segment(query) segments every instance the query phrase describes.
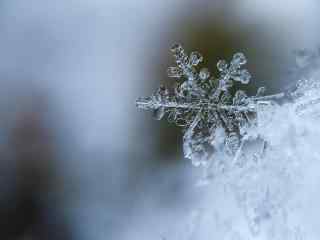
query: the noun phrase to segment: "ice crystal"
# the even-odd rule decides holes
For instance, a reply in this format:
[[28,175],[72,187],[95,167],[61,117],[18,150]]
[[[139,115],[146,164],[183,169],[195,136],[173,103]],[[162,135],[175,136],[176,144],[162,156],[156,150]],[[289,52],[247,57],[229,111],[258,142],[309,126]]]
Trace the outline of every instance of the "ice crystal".
[[236,155],[243,144],[243,141],[252,137],[248,129],[257,124],[258,110],[273,104],[275,99],[282,98],[285,94],[280,94],[269,96],[263,96],[265,89],[264,87],[259,88],[255,96],[247,96],[244,91],[238,90],[233,95],[231,89],[235,82],[246,84],[250,83],[251,75],[247,69],[243,69],[243,65],[247,64],[247,59],[243,53],[235,53],[229,64],[226,60],[220,60],[217,64],[217,68],[219,72],[218,78],[214,78],[207,68],[202,68],[198,71],[196,67],[203,61],[202,55],[197,52],[192,52],[189,56],[179,43],[172,46],[171,51],[175,59],[177,66],[167,68],[168,76],[177,79],[173,91],[161,86],[151,97],[139,98],[136,103],[138,107],[143,109],[152,110],[156,119],[161,120],[166,114],[169,121],[183,127],[184,131],[183,142],[183,148],[185,157],[191,159],[194,165],[208,165],[209,161],[216,152],[222,151],[230,155]]
[[[317,171],[311,168],[318,169],[320,152],[318,145],[320,134],[318,123],[320,115],[320,99],[319,95],[320,85],[320,51],[315,53],[307,50],[297,51],[293,78],[298,84],[284,92],[272,95],[264,95],[266,88],[260,87],[255,95],[249,97],[244,90],[233,88],[235,82],[249,84],[251,77],[249,71],[243,68],[248,61],[243,53],[235,53],[229,64],[225,59],[217,62],[219,76],[215,78],[207,68],[197,68],[204,58],[197,51],[187,55],[181,45],[175,44],[171,50],[175,58],[177,66],[168,68],[168,75],[177,79],[172,90],[161,86],[152,96],[137,99],[137,107],[154,111],[155,119],[161,119],[166,115],[169,121],[183,127],[183,148],[185,157],[191,159],[195,166],[205,166],[205,178],[199,183],[204,184],[215,178],[210,192],[214,195],[215,201],[209,201],[207,209],[199,213],[198,224],[205,225],[210,232],[214,228],[210,220],[213,215],[217,216],[215,232],[219,239],[257,239],[258,234],[260,239],[299,240],[305,237],[304,225],[291,216],[302,203],[297,196],[303,192],[303,185],[308,186],[308,181],[303,179],[303,171]],[[250,234],[241,225],[241,229],[231,222],[233,217],[228,218],[226,209],[220,207],[225,203],[227,189],[231,192],[243,214]],[[192,239],[203,239],[203,236],[211,236],[203,232],[197,233],[198,225],[192,228]]]

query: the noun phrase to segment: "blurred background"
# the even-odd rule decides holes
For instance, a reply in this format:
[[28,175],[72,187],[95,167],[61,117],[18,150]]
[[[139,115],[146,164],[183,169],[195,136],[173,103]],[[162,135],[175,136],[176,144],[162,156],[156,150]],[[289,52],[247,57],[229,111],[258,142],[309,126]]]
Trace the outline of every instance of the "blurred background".
[[53,1],[35,0],[1,0],[0,5],[0,204],[0,239],[17,240],[57,239],[62,240],[149,239],[169,239],[168,234],[175,229],[205,194],[205,190],[193,187],[202,170],[193,168],[183,157],[181,143],[182,133],[179,129],[163,121],[154,121],[149,113],[135,109],[135,99],[140,96],[148,96],[161,84],[170,85],[171,80],[166,77],[166,68],[174,64],[169,52],[170,46],[176,42],[182,43],[188,52],[198,50],[205,56],[205,64],[214,72],[217,60],[221,58],[230,59],[235,51],[243,51],[249,59],[248,68],[253,76],[253,83],[247,91],[255,91],[257,86],[266,86],[269,94],[277,92],[295,81],[287,77],[289,68],[294,64],[293,50],[301,48],[315,48],[319,46],[320,2],[316,0],[271,0],[267,1],[259,0],[166,0],[158,1],[136,0],[57,0]]

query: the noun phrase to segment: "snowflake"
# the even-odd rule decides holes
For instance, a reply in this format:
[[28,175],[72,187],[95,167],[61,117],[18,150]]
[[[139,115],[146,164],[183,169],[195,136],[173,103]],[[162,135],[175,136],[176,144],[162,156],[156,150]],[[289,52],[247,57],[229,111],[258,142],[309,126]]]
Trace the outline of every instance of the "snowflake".
[[251,76],[248,70],[241,68],[247,63],[247,59],[243,53],[235,53],[230,63],[225,60],[220,60],[217,64],[219,75],[218,79],[213,77],[207,68],[202,68],[198,71],[196,67],[203,61],[202,55],[197,52],[193,52],[188,56],[180,44],[176,44],[172,46],[171,51],[175,59],[177,66],[168,68],[168,76],[177,79],[173,89],[168,89],[162,85],[151,97],[140,98],[136,101],[137,107],[148,110],[152,110],[156,119],[161,120],[166,114],[169,121],[183,127],[184,134],[183,139],[183,148],[185,157],[191,159],[194,165],[208,165],[209,161],[216,152],[224,152],[230,155],[236,156],[241,149],[243,142],[253,136],[248,130],[257,124],[258,109],[262,109],[266,106],[274,104],[274,100],[285,97],[284,93],[268,96],[263,96],[265,89],[264,87],[259,88],[255,96],[247,96],[244,91],[238,90],[233,95],[231,89],[234,85],[234,81],[243,84],[249,84]]
[[[319,167],[319,159],[320,153],[318,141],[320,134],[318,124],[320,116],[320,99],[319,95],[320,85],[320,51],[314,52],[304,50],[296,52],[296,66],[292,73],[297,84],[285,92],[272,95],[264,95],[265,87],[258,88],[256,95],[249,96],[242,90],[234,89],[242,84],[249,84],[251,77],[249,71],[243,68],[248,61],[243,53],[234,54],[229,64],[225,59],[217,62],[218,77],[214,78],[207,68],[198,68],[203,59],[201,54],[194,51],[188,56],[180,44],[175,44],[171,49],[176,61],[177,66],[168,68],[168,76],[177,79],[172,89],[161,86],[151,97],[139,98],[136,103],[139,108],[153,111],[155,117],[159,120],[166,116],[168,120],[183,128],[183,148],[185,157],[191,159],[195,166],[205,166],[205,177],[201,183],[207,183],[210,177],[215,179],[210,190],[216,201],[209,201],[209,207],[201,213],[204,220],[212,217],[213,213],[221,211],[221,222],[226,222],[230,220],[221,206],[226,198],[226,189],[229,189],[243,213],[250,235],[243,231],[243,225],[238,230],[231,222],[224,227],[219,225],[213,231],[221,231],[221,239],[257,239],[257,235],[266,237],[260,239],[285,239],[292,240],[301,239],[305,234],[303,224],[297,223],[294,213],[299,205],[303,205],[298,193],[304,193],[304,185],[308,187],[308,181],[303,180],[306,165],[316,172]],[[213,223],[204,221],[200,224],[209,224],[208,230],[213,229]],[[197,230],[197,224],[193,229]],[[221,202],[217,201],[221,197]]]

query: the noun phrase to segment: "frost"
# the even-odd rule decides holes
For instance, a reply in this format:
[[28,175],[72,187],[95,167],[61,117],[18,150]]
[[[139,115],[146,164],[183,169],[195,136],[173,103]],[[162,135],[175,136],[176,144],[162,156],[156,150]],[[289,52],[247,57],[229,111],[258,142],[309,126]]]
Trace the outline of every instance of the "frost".
[[[264,87],[258,89],[256,96],[247,96],[245,92],[241,90],[236,91],[233,95],[231,89],[236,81],[243,84],[248,84],[251,78],[249,71],[241,68],[247,63],[247,59],[243,53],[235,53],[230,63],[225,60],[221,60],[216,64],[220,74],[218,78],[210,77],[211,75],[207,68],[203,68],[198,71],[195,67],[202,62],[203,58],[199,52],[192,52],[189,57],[181,45],[175,44],[171,49],[176,61],[177,66],[168,68],[168,77],[178,78],[172,91],[162,86],[151,96],[137,99],[137,106],[143,109],[152,110],[156,119],[162,119],[166,114],[169,121],[183,127],[184,135],[183,139],[184,141],[183,148],[185,157],[191,159],[193,164],[197,166],[202,165],[208,165],[215,153],[222,151],[230,155],[235,155],[240,149],[245,139],[249,139],[253,136],[248,129],[257,125],[257,119],[258,111],[267,107],[273,105],[274,100],[285,97],[283,93],[270,96],[263,96],[265,89]],[[216,135],[223,136],[224,140],[216,139]],[[220,130],[223,134],[218,133]]]
[[[202,166],[205,170],[205,174],[199,185],[210,185],[215,201],[210,201],[210,204],[199,219],[210,219],[212,215],[217,215],[220,222],[229,223],[213,229],[208,220],[193,227],[192,239],[208,239],[202,230],[198,234],[196,229],[203,229],[203,225],[208,225],[207,229],[214,231],[218,239],[269,239],[294,240],[311,239],[305,230],[309,227],[298,221],[292,216],[302,202],[298,196],[308,184],[304,171],[315,171],[319,166],[320,150],[318,146],[320,131],[318,124],[320,113],[320,99],[319,95],[320,85],[320,52],[313,52],[305,50],[296,52],[296,66],[293,73],[298,83],[291,90],[271,95],[264,95],[266,88],[258,87],[256,95],[248,96],[244,90],[234,88],[243,84],[249,84],[252,75],[243,67],[248,61],[243,53],[235,53],[230,62],[221,59],[217,64],[219,75],[216,79],[205,67],[197,68],[204,59],[199,52],[192,52],[189,56],[180,44],[175,44],[171,49],[176,61],[176,66],[168,68],[168,76],[176,79],[173,90],[162,86],[149,97],[139,98],[136,103],[139,108],[153,111],[156,119],[161,119],[166,116],[168,120],[183,128],[183,144],[184,156],[192,161],[194,166]],[[236,204],[243,214],[248,231],[232,222],[233,217],[228,218],[226,211],[218,214],[226,196],[229,191],[236,200]]]

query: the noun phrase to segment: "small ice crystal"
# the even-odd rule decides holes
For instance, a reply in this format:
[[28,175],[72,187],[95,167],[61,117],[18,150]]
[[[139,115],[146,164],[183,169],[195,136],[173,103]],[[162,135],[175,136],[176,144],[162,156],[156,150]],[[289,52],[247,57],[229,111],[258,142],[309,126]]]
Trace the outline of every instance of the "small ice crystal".
[[233,64],[236,65],[243,65],[247,63],[247,60],[244,54],[242,53],[238,53],[234,54],[232,61]]
[[[255,118],[257,114],[257,107],[264,92],[264,88],[259,89],[256,96],[250,97],[246,95],[244,91],[239,90],[233,95],[229,90],[233,85],[233,81],[237,81],[243,84],[248,84],[251,78],[250,73],[241,67],[248,62],[243,53],[235,53],[229,65],[226,60],[221,60],[216,64],[221,75],[217,78],[210,77],[210,71],[206,68],[201,68],[200,71],[195,68],[203,59],[202,55],[197,52],[192,52],[189,57],[180,44],[173,44],[171,51],[175,59],[176,65],[168,68],[168,77],[180,78],[176,82],[172,92],[162,87],[152,96],[145,98],[141,98],[137,100],[137,106],[142,109],[153,110],[156,119],[162,119],[166,114],[169,121],[183,127],[184,135],[184,151],[185,157],[190,158],[195,165],[202,165],[210,160],[211,155],[218,151],[223,151],[229,155],[234,155],[239,149],[243,140],[247,133],[246,129],[251,126],[256,124]],[[214,140],[217,135],[224,136],[224,141],[216,141]],[[224,129],[225,135],[218,134],[217,129]],[[218,142],[224,142],[224,147],[215,145]],[[269,101],[274,98],[270,97]]]
[[206,68],[202,68],[199,73],[199,78],[204,81],[208,79],[210,77],[210,73],[208,69]]
[[225,83],[231,87],[232,85],[231,79],[242,83],[244,84],[248,84],[251,78],[251,76],[248,70],[244,69],[240,69],[242,65],[244,65],[247,61],[243,53],[236,53],[233,57],[232,62],[231,60],[230,66],[225,60],[221,60],[217,63],[217,67],[220,72],[221,76],[221,78],[223,78]]
[[[184,143],[183,145],[185,157],[191,159],[194,165],[203,165],[212,159],[214,154],[222,151],[228,155],[235,156],[242,150],[243,142],[253,137],[258,137],[252,129],[266,124],[272,118],[272,110],[279,100],[288,96],[292,98],[301,99],[301,96],[314,96],[320,87],[318,82],[314,81],[299,81],[296,90],[290,93],[282,93],[266,96],[264,96],[265,91],[265,87],[260,87],[255,96],[249,96],[242,90],[238,90],[234,93],[230,89],[235,81],[245,84],[250,82],[251,76],[248,70],[242,68],[248,61],[243,53],[234,54],[229,64],[226,60],[219,60],[216,67],[219,71],[219,77],[215,78],[211,76],[209,71],[206,67],[197,70],[196,66],[203,61],[202,55],[197,52],[192,52],[189,56],[180,44],[173,44],[171,51],[175,59],[176,65],[168,68],[168,77],[180,78],[175,83],[173,90],[169,90],[164,87],[160,87],[151,97],[139,98],[136,103],[139,108],[153,111],[155,118],[160,120],[166,115],[170,123],[171,122],[183,127],[184,136],[183,139]],[[308,107],[320,103],[319,98],[315,98],[309,97],[308,99],[304,98],[305,102],[297,101],[297,111],[302,114]],[[304,51],[298,53],[298,58],[309,59],[314,57],[305,57],[308,56],[315,56]],[[224,129],[225,135],[218,134],[218,129]],[[223,136],[223,140],[216,141],[216,136]],[[223,146],[217,146],[216,142],[223,142]]]
[[227,72],[228,68],[228,63],[224,60],[219,60],[217,64],[217,67],[220,72]]
[[192,52],[190,55],[190,64],[194,66],[197,66],[201,61],[202,63],[203,59],[202,55],[198,52]]

